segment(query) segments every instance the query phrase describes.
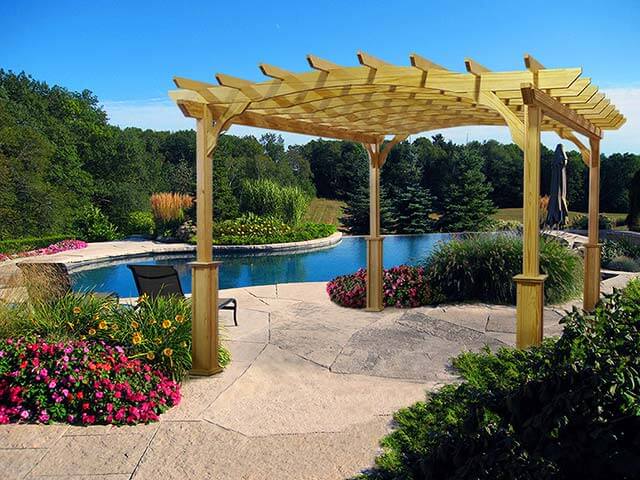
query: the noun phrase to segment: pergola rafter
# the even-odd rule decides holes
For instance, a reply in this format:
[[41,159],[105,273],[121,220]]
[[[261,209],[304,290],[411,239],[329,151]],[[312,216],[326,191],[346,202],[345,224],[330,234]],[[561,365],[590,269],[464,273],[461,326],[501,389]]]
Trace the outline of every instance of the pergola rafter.
[[[620,128],[626,119],[582,72],[580,68],[549,69],[530,55],[524,55],[525,70],[502,72],[493,71],[472,59],[465,59],[466,72],[452,71],[414,53],[409,56],[410,66],[396,66],[364,52],[357,52],[358,66],[342,66],[312,55],[306,56],[311,71],[293,72],[264,62],[258,67],[268,80],[255,82],[220,73],[216,74],[218,85],[179,77],[173,78],[178,89],[168,92],[185,116],[197,119],[198,145],[198,260],[194,265],[193,287],[194,317],[194,371],[205,374],[216,371],[217,313],[208,292],[217,297],[217,265],[211,258],[211,160],[219,135],[233,124],[250,126],[360,142],[366,147],[370,161],[371,227],[368,242],[367,309],[382,309],[382,238],[380,234],[379,213],[380,170],[392,147],[412,134],[455,126],[488,125],[508,126],[514,142],[525,152],[524,179],[524,238],[523,273],[515,278],[518,285],[518,346],[539,343],[542,330],[542,286],[545,278],[539,273],[539,140],[541,131],[551,131],[576,145],[590,170],[589,241],[586,254],[584,304],[586,309],[593,308],[599,296],[598,194],[599,190],[599,143],[604,131]],[[589,148],[577,137],[576,133],[588,137]]]

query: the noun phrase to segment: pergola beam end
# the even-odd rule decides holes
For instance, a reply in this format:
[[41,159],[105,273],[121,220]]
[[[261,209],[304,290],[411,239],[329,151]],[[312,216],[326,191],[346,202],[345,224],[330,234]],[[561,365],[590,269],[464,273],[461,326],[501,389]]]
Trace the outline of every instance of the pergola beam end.
[[589,120],[583,116],[579,115],[574,111],[562,103],[538,89],[529,83],[521,84],[521,92],[524,104],[530,106],[538,106],[543,110],[544,114],[565,125],[569,128],[577,132],[590,138],[602,138],[602,129],[595,125]]
[[491,70],[470,58],[465,58],[464,62],[467,72],[472,74],[476,76],[480,76],[484,73],[490,72]]
[[306,57],[310,67],[316,70],[324,72],[329,73],[334,70],[341,68],[340,66],[332,62],[323,59],[309,53]]
[[444,70],[449,70],[444,67],[440,66],[440,65],[425,58],[415,53],[411,53],[409,57],[412,66],[426,72],[433,69]]
[[362,51],[358,51],[357,54],[358,60],[361,65],[366,66],[372,69],[376,70],[382,67],[390,65],[386,62]]

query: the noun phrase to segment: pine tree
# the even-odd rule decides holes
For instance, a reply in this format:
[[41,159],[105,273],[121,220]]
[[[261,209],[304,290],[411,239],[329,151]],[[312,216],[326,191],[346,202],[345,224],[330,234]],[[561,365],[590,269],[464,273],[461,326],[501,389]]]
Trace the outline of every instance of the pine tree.
[[[369,220],[370,202],[368,185],[364,183],[360,183],[353,192],[349,194],[346,201],[346,205],[343,209],[343,216],[340,221],[347,229],[350,234],[359,235],[369,234],[370,226]],[[392,207],[384,188],[382,187],[380,197],[380,211],[381,229],[382,233],[393,233],[393,228]]]
[[428,189],[418,186],[409,186],[402,192],[397,195],[393,202],[394,220],[394,229],[396,233],[405,233],[410,234],[427,233],[433,231],[435,222],[429,217],[433,210],[433,198]]
[[640,231],[640,169],[634,176],[630,185],[629,198],[629,214],[627,218],[627,223],[630,231]]
[[492,188],[482,171],[483,158],[469,148],[465,148],[454,156],[454,180],[445,193],[442,217],[440,221],[440,226],[443,230],[452,231],[483,231],[491,224],[491,216],[496,210],[489,196]]

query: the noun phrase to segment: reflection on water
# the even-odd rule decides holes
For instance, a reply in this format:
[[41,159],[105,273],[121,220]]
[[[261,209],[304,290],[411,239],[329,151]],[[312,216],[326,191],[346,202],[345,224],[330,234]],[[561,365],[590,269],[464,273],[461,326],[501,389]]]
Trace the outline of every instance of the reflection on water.
[[[227,256],[215,258],[222,261],[219,278],[220,288],[232,288],[245,286],[295,282],[327,281],[338,275],[350,273],[366,265],[366,242],[364,237],[345,237],[339,244],[331,248],[311,252],[280,255]],[[130,270],[123,263],[73,273],[74,289],[79,290],[91,289],[103,292],[115,292],[121,297],[129,297],[138,296]],[[450,234],[428,234],[408,236],[387,236],[384,242],[384,264],[385,268],[401,264],[415,264],[431,252],[437,242],[449,240]],[[175,266],[179,273],[183,289],[188,294],[191,290],[191,270],[187,263],[194,260],[192,256],[178,258],[134,259],[127,263],[144,264],[170,264]]]

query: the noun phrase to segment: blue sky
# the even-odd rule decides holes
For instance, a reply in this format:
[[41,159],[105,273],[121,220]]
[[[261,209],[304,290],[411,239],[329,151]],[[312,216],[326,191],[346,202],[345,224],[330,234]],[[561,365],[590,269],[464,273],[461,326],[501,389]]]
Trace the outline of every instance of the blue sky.
[[[613,1],[535,2],[497,1],[318,1],[312,2],[178,1],[0,1],[0,68],[28,72],[36,78],[77,90],[88,88],[100,98],[115,124],[155,128],[191,128],[192,122],[181,117],[180,111],[168,102],[166,92],[173,87],[171,79],[174,74],[212,82],[217,71],[252,80],[262,79],[256,64],[266,62],[295,71],[306,70],[305,54],[313,53],[339,64],[356,65],[356,52],[360,49],[396,64],[408,64],[408,55],[414,51],[453,70],[464,70],[463,58],[470,57],[494,70],[523,69],[523,53],[531,53],[548,67],[582,66],[585,74],[610,95],[629,120],[622,131],[606,135],[603,151],[640,151],[640,63],[636,61],[640,37],[640,1]],[[455,140],[494,138],[508,140],[506,129],[478,127],[443,132]],[[288,136],[287,142],[306,141],[305,137]],[[544,143],[554,143],[558,140],[549,136]]]

